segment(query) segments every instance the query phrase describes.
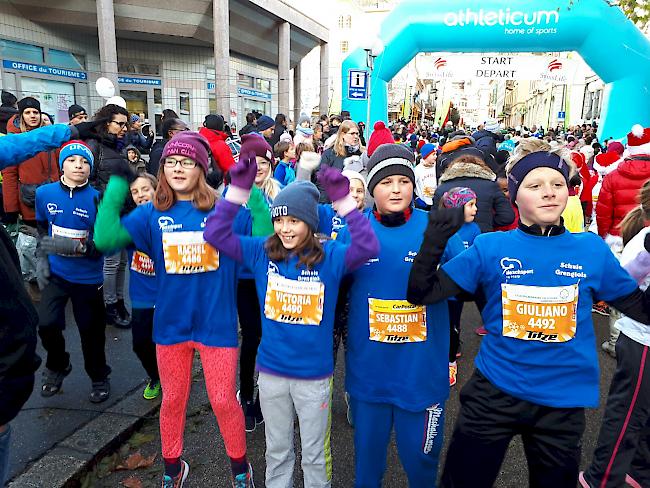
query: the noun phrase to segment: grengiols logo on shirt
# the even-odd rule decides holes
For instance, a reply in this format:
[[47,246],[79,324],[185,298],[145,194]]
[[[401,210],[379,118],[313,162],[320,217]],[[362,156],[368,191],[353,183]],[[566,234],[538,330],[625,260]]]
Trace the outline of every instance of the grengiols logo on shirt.
[[417,255],[418,254],[417,251],[408,251],[406,256],[404,257],[404,261],[406,262],[410,262],[412,263]]
[[175,224],[173,218],[169,216],[162,216],[158,218],[158,222],[160,230],[168,232],[178,229],[182,229],[182,224]]
[[275,263],[271,261],[269,261],[267,269],[267,275],[274,274],[279,274],[279,269]]
[[500,264],[504,275],[508,278],[517,278],[526,275],[535,273],[533,269],[523,269],[522,263],[519,259],[507,257],[501,258]]
[[57,204],[55,203],[48,203],[46,206],[46,207],[48,211],[51,215],[54,215],[58,213],[63,213],[63,210],[59,210]]

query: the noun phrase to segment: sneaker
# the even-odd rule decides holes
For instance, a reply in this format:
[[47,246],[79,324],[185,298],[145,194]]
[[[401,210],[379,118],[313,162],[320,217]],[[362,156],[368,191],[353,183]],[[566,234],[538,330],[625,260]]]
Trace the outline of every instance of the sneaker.
[[242,402],[242,408],[244,413],[245,421],[245,428],[246,432],[253,432],[256,427],[255,406],[255,402],[252,400],[247,400]]
[[144,399],[151,400],[155,399],[160,395],[161,391],[161,385],[159,380],[154,382],[150,380],[144,390],[143,395]]
[[255,488],[253,477],[253,470],[251,465],[249,463],[248,467],[248,471],[239,475],[235,476],[232,480],[232,488]]
[[109,398],[110,394],[110,383],[108,377],[103,380],[98,382],[92,382],[92,389],[89,398],[90,402],[95,403],[101,403],[105,401]]
[[462,341],[459,341],[458,349],[456,353],[456,357],[457,359],[461,357],[462,357]]
[[161,488],[182,488],[187,477],[189,473],[189,467],[188,463],[181,459],[181,469],[178,475],[173,478],[165,474],[162,481]]
[[54,371],[46,368],[43,373],[43,382],[41,392],[41,396],[46,397],[51,397],[60,391],[64,378],[68,376],[72,369],[70,362],[64,371],[60,372]]
[[350,402],[350,396],[348,392],[345,392],[344,396],[346,405],[346,416],[348,423],[351,427],[354,427],[354,423],[353,419],[352,410]]
[[129,329],[131,325],[130,324],[130,320],[124,320],[120,315],[117,306],[117,302],[112,304],[106,304],[106,324],[115,326],[116,328],[125,329]]
[[261,409],[259,395],[259,391],[258,394],[256,398],[253,410],[255,418],[256,424],[256,425],[260,425],[264,423],[264,418]]
[[475,329],[475,333],[480,336],[484,336],[488,334],[488,331],[484,328],[486,327],[482,326]]
[[455,361],[451,363],[449,363],[449,385],[450,387],[454,386],[457,382],[457,364]]
[[125,305],[125,303],[123,299],[121,299],[116,302],[116,306],[117,312],[119,316],[124,322],[128,322],[130,324],[131,319],[131,315],[129,313]]
[[584,471],[581,471],[579,474],[579,479],[578,477],[579,484],[581,488],[592,488],[587,482],[584,477]]
[[608,340],[602,343],[601,347],[605,352],[611,356],[611,357],[616,358],[616,355],[615,344],[614,344]]
[[642,488],[641,484],[639,483],[628,474],[626,474],[625,481],[626,484],[633,488]]
[[606,303],[601,301],[592,305],[592,312],[597,313],[604,316],[609,316],[610,314],[610,310]]

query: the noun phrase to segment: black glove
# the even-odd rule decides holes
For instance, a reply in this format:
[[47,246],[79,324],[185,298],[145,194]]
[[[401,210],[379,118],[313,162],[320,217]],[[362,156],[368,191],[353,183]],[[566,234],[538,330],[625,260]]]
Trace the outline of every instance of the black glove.
[[85,251],[84,247],[80,241],[69,238],[57,236],[53,237],[45,236],[40,239],[40,248],[46,255],[53,254],[67,256],[74,256],[81,255]]
[[646,251],[649,252],[650,252],[650,233],[647,233],[644,240],[644,246]]
[[79,139],[83,140],[95,138],[100,137],[94,129],[98,126],[105,123],[110,119],[106,118],[101,118],[81,123],[74,125],[70,125],[70,128],[72,136],[71,139]]
[[6,212],[2,220],[5,225],[7,225],[16,224],[18,220],[19,214],[18,212]]
[[446,242],[453,234],[457,232],[464,223],[464,207],[452,208],[438,208],[432,207],[429,213],[429,223],[425,232],[425,236],[434,238],[441,241],[443,240]]

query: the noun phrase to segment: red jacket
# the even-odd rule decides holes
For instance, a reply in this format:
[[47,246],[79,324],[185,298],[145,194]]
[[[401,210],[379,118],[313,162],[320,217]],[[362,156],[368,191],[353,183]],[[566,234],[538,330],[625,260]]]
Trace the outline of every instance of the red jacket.
[[[48,179],[52,181],[57,181],[60,176],[58,160],[59,156],[59,149],[42,152],[16,166],[7,167],[2,171],[3,181],[2,185],[3,193],[3,201],[5,212],[18,212],[25,221],[35,221],[35,210],[27,206],[21,201],[19,188],[20,183],[27,184],[41,184],[47,182]],[[7,123],[7,129],[8,133],[21,133],[20,127],[15,124],[14,121],[18,115],[14,115]]]
[[232,167],[236,164],[229,146],[225,142],[228,137],[226,133],[204,127],[200,127],[199,133],[206,138],[209,143],[213,158],[213,159],[224,174]]
[[596,217],[599,236],[604,237],[609,234],[620,237],[620,230],[619,226],[626,214],[639,205],[639,195],[641,187],[650,177],[650,155],[637,155],[632,158],[628,158],[621,162],[616,170],[604,177],[596,208]]

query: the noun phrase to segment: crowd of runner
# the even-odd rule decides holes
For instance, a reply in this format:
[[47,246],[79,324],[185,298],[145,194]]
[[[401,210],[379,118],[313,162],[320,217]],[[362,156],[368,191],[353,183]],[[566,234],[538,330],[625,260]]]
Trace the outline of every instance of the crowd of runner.
[[[144,399],[161,398],[162,488],[182,488],[191,468],[183,458],[183,438],[194,356],[198,351],[210,401],[223,439],[235,488],[253,487],[253,468],[247,458],[246,434],[263,425],[266,444],[266,487],[291,487],[295,462],[294,421],[299,421],[304,487],[329,487],[332,479],[331,418],[334,367],[341,344],[345,354],[345,395],[348,421],[354,429],[355,479],[348,483],[358,488],[380,488],[386,467],[387,447],[394,431],[401,463],[412,487],[493,487],[511,438],[522,436],[531,487],[650,487],[650,327],[650,180],[650,129],[635,124],[623,140],[598,140],[596,126],[508,128],[492,119],[470,128],[447,121],[441,125],[378,121],[371,128],[350,119],[349,114],[302,116],[293,124],[283,115],[248,114],[239,133],[214,113],[195,132],[171,110],[164,111],[160,140],[143,130],[141,117],[118,105],[106,105],[91,116],[79,104],[69,107],[70,125],[52,124],[34,97],[18,99],[3,90],[0,115],[3,210],[0,231],[0,393],[0,486],[5,480],[10,424],[31,394],[40,360],[35,350],[38,337],[45,352],[43,375],[36,387],[42,397],[56,396],[73,367],[64,336],[66,303],[71,302],[89,382],[89,402],[102,403],[110,397],[111,358],[105,354],[106,326],[131,329],[134,351],[149,379],[143,392]],[[475,332],[483,337],[472,375],[460,392],[460,407],[440,478],[438,472],[448,394],[457,381],[462,308],[466,301],[475,301],[484,322]],[[579,472],[586,408],[598,407],[600,378],[592,312],[610,316],[610,336],[600,347],[617,361],[596,450],[585,471]]]

